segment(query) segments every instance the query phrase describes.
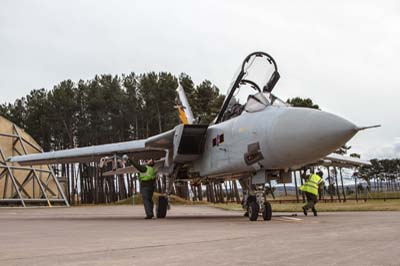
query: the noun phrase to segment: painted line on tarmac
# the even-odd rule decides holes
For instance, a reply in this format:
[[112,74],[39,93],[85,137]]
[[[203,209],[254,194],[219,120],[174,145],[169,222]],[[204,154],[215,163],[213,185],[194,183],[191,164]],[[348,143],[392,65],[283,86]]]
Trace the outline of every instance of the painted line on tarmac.
[[289,217],[281,216],[279,217],[274,217],[274,220],[284,221],[287,222],[300,222],[304,220],[300,218]]
[[283,218],[291,220],[299,221],[303,221],[304,220],[300,218],[288,217],[281,217]]

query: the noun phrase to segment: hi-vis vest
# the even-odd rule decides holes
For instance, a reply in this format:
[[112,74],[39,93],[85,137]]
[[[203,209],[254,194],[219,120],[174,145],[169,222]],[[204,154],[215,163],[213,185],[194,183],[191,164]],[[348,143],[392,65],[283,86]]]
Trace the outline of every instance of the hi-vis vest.
[[156,174],[154,168],[150,166],[146,166],[147,171],[144,173],[140,173],[139,177],[139,181],[141,182],[143,181],[147,181],[154,180],[156,178]]
[[322,179],[319,175],[315,174],[312,174],[306,182],[300,188],[301,191],[307,192],[315,195],[318,196],[318,189],[319,185],[322,181]]

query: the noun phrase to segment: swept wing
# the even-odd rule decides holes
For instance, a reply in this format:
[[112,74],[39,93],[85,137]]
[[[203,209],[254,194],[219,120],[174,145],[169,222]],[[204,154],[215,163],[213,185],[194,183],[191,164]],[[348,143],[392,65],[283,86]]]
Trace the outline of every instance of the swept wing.
[[22,165],[37,165],[59,163],[86,162],[98,161],[103,157],[117,154],[118,155],[126,154],[132,156],[138,159],[143,159],[150,158],[157,159],[165,156],[167,150],[173,148],[173,140],[175,129],[154,136],[147,139],[129,141],[109,144],[91,146],[64,150],[41,153],[10,157],[7,161],[18,163]]
[[325,157],[324,159],[328,161],[327,163],[331,162],[332,165],[336,164],[346,166],[344,165],[356,166],[371,165],[371,162],[369,161],[354,157],[350,157],[332,153]]

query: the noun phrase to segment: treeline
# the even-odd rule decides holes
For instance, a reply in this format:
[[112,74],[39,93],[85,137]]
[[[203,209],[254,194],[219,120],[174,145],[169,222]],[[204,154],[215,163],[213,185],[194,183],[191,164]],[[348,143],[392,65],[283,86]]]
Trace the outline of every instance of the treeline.
[[189,75],[182,74],[178,77],[166,72],[157,73],[151,72],[138,75],[134,73],[127,75],[96,75],[93,79],[74,82],[70,80],[62,81],[51,90],[41,89],[32,90],[28,95],[17,100],[13,103],[0,104],[0,114],[21,127],[33,137],[46,151],[93,145],[145,138],[170,129],[179,123],[175,106],[176,90],[179,80],[186,92],[195,116],[200,118],[202,123],[209,123],[217,113],[225,96],[220,94],[219,89],[209,81],[206,80],[196,86]]
[[368,181],[369,178],[374,178],[372,177],[384,179],[387,178],[396,178],[400,176],[400,159],[372,159],[371,161],[371,165],[369,166],[364,166],[360,168],[360,176]]

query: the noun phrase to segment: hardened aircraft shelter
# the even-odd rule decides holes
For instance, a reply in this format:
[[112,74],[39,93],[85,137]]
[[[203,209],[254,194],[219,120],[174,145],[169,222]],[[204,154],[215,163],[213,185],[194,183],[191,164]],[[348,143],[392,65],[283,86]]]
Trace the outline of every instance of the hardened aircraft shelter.
[[33,138],[17,126],[0,115],[0,206],[18,206],[22,207],[35,206],[45,206],[52,207],[53,205],[62,206],[69,206],[64,193],[64,189],[55,175],[51,167],[47,165],[33,166],[21,166],[16,163],[11,163],[7,162],[7,158],[11,156],[22,155],[42,152],[41,148]]

